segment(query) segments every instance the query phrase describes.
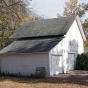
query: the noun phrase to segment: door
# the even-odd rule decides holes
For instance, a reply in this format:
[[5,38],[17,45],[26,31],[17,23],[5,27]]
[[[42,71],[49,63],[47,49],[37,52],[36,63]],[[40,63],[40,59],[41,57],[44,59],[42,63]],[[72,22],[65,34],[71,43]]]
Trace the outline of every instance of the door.
[[75,58],[75,54],[68,54],[67,63],[67,71],[69,71],[74,70]]
[[53,75],[56,75],[60,73],[63,73],[63,63],[62,56],[57,55],[59,56],[53,55],[52,58],[52,65]]

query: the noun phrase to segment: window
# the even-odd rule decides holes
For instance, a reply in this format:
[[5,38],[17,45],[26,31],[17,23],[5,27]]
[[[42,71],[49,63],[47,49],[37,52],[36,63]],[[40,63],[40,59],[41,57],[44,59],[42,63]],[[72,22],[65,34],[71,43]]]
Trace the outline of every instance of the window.
[[22,65],[25,67],[29,66],[28,65],[28,59],[23,59]]

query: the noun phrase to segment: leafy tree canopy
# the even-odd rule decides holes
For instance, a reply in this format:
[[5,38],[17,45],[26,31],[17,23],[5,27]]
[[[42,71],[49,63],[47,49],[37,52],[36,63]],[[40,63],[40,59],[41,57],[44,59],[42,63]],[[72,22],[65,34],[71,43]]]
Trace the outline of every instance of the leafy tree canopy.
[[1,49],[6,46],[9,42],[8,38],[17,28],[18,30],[18,27],[24,23],[26,21],[30,20],[30,16],[29,11],[27,7],[29,4],[30,3],[24,0],[0,0],[0,49]]

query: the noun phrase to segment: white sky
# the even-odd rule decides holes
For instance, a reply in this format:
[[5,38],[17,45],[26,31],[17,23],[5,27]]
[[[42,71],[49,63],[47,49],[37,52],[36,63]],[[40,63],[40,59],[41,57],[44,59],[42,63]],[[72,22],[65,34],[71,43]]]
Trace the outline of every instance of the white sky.
[[[66,1],[70,1],[68,0],[32,0],[30,3],[30,8],[33,8],[31,10],[33,11],[40,16],[46,16],[46,18],[56,18],[57,16],[57,14],[58,12],[61,16],[63,14],[65,3]],[[88,3],[88,0],[79,0],[80,3],[84,3],[82,2]]]

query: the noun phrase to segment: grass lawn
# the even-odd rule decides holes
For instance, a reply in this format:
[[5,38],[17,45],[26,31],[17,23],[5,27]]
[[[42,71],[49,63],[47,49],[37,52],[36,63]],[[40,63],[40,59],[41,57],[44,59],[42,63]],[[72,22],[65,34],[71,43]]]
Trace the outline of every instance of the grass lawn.
[[88,76],[82,76],[84,77],[80,76],[73,76],[66,78],[54,78],[40,79],[36,79],[26,78],[14,77],[2,76],[4,77],[0,77],[0,88],[88,88]]

